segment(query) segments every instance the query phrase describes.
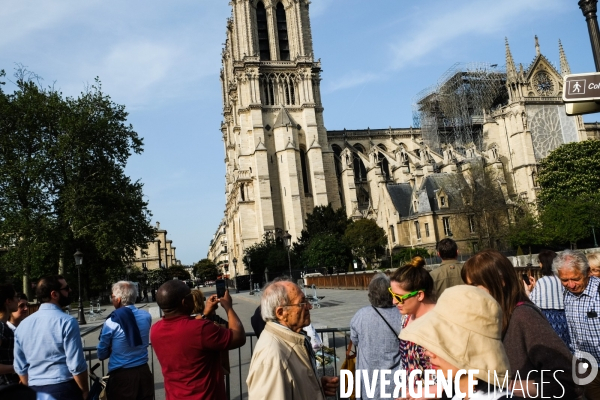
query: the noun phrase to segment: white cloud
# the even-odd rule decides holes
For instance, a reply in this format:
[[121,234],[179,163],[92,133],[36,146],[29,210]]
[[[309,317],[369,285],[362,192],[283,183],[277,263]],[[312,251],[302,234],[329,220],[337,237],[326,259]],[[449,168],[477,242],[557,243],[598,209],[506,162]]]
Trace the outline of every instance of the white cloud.
[[457,2],[441,7],[429,7],[416,11],[411,20],[424,22],[412,25],[411,32],[403,32],[402,38],[391,44],[393,54],[392,69],[399,69],[409,65],[415,65],[422,59],[437,51],[442,51],[451,43],[462,37],[468,46],[469,37],[477,41],[480,36],[500,32],[505,32],[508,26],[519,24],[527,24],[533,13],[553,13],[566,5],[559,0],[500,0],[491,2],[477,0],[463,2],[457,6]]
[[324,93],[331,93],[340,90],[351,88],[357,86],[380,79],[381,77],[380,75],[372,73],[367,73],[359,71],[353,70],[338,78],[335,78],[328,83],[324,89]]

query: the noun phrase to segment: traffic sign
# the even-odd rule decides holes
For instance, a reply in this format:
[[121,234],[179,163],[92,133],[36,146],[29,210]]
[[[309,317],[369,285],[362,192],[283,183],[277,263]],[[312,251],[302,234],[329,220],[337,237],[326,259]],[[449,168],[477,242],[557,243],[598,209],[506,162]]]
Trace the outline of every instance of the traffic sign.
[[566,103],[573,102],[579,102],[596,100],[600,100],[600,73],[588,73],[584,74],[573,74],[564,76],[563,93],[563,99]]

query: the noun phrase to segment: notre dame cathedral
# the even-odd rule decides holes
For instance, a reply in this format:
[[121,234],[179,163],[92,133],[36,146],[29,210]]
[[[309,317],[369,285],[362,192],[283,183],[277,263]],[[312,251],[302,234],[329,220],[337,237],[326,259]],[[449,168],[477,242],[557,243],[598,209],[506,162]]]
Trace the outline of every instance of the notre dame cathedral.
[[559,69],[540,52],[537,36],[535,40],[536,56],[528,66],[516,65],[506,41],[506,68],[485,64],[454,65],[434,86],[420,93],[414,105],[414,128],[328,131],[324,124],[320,85],[321,65],[314,59],[309,13],[309,0],[231,0],[232,16],[227,21],[226,40],[222,53],[223,122],[221,128],[225,151],[226,175],[226,203],[225,216],[211,243],[208,257],[221,266],[229,266],[229,276],[245,274],[243,265],[227,262],[242,259],[245,249],[260,241],[267,232],[288,232],[294,241],[300,236],[305,219],[315,206],[331,204],[335,208],[344,207],[349,217],[374,219],[387,233],[389,251],[403,247],[423,247],[433,249],[439,240],[452,235],[465,253],[477,251],[473,238],[479,228],[464,211],[465,199],[456,183],[474,184],[469,178],[470,165],[476,162],[494,171],[495,184],[507,203],[519,200],[532,203],[536,200],[536,169],[539,161],[561,144],[598,136],[598,128],[591,124],[585,125],[580,117],[567,117],[562,99],[562,76],[571,72],[564,51],[559,42]]

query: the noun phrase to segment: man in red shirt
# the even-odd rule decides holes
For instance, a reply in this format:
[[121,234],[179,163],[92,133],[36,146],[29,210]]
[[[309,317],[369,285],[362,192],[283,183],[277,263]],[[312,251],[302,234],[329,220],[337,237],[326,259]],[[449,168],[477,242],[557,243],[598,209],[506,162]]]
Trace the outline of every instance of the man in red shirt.
[[[232,307],[232,301],[228,291],[218,301],[228,315],[229,329],[220,327],[202,315],[196,318],[189,317],[195,307],[189,287],[183,281],[171,280],[162,285],[157,291],[157,303],[164,313],[164,317],[151,328],[151,341],[162,369],[167,400],[204,399],[226,400],[224,375],[221,369],[220,351],[233,349],[243,346],[246,340],[243,326]],[[210,307],[216,307],[217,302],[206,305]]]

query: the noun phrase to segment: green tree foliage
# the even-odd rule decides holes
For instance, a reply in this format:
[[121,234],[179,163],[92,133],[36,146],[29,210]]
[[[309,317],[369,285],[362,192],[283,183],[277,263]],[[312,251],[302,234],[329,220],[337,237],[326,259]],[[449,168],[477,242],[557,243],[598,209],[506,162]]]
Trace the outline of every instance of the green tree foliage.
[[347,248],[340,240],[339,236],[333,233],[327,232],[322,232],[313,236],[308,246],[303,255],[307,267],[313,268],[326,267],[336,267],[336,270],[343,271],[345,266],[349,265],[352,261]]
[[143,198],[142,183],[138,181],[132,182],[124,171],[129,156],[142,153],[142,140],[126,121],[127,115],[124,106],[116,104],[104,93],[98,80],[77,98],[65,97],[53,88],[43,88],[33,74],[19,68],[16,75],[16,91],[7,94],[0,88],[0,246],[11,249],[0,260],[1,265],[15,278],[27,273],[34,277],[44,274],[57,272],[59,263],[66,267],[67,275],[74,277],[73,254],[78,247],[85,255],[82,276],[88,287],[100,289],[124,274],[124,266],[132,261],[137,247],[143,247],[154,238],[154,230],[149,224],[151,215]]
[[206,280],[215,280],[220,275],[219,270],[217,266],[214,262],[209,259],[205,258],[197,262],[193,267],[194,271],[194,275],[199,278],[203,278]]
[[[288,254],[280,235],[276,236],[270,233],[264,235],[262,241],[246,249],[244,255],[243,259],[238,261],[243,263],[246,268],[249,268],[254,276],[263,277],[266,267],[270,273],[283,272],[287,272],[289,268],[288,263]],[[294,265],[294,259],[292,259],[292,265]],[[250,262],[247,260],[250,256]]]
[[551,152],[540,164],[538,180],[541,189],[538,195],[539,202],[542,207],[558,199],[588,198],[597,195],[600,191],[600,145],[600,140],[588,140],[581,142],[574,142],[563,145]]
[[355,256],[365,260],[369,264],[371,260],[383,254],[387,239],[385,232],[374,220],[368,219],[360,219],[349,225],[345,232],[344,237],[345,242],[350,248]]
[[414,256],[420,256],[427,260],[431,255],[429,251],[425,248],[421,248],[415,247],[417,248],[403,248],[393,254],[392,261],[393,259],[393,266],[396,268],[402,266],[410,261]]
[[188,280],[192,279],[189,273],[184,267],[177,265],[167,268],[166,271],[167,279],[169,280],[175,278],[175,277],[180,280]]
[[600,141],[594,140],[588,140],[581,142],[568,143],[551,152],[540,164],[538,181],[541,189],[538,194],[540,219],[543,236],[547,242],[558,244],[570,243],[575,249],[578,241],[591,236],[591,229],[600,225],[600,159]]
[[529,247],[536,245],[544,244],[546,240],[545,240],[539,219],[532,208],[532,206],[524,202],[522,202],[513,208],[514,216],[514,222],[509,226],[507,238],[510,245],[514,248],[518,248],[521,246],[525,246]]
[[147,274],[147,279],[151,287],[157,288],[164,283],[169,279],[168,277],[167,270],[165,269],[155,269],[153,270],[149,270]]

